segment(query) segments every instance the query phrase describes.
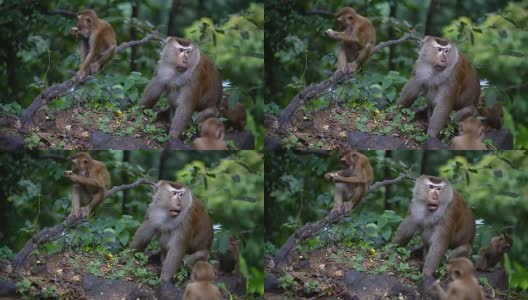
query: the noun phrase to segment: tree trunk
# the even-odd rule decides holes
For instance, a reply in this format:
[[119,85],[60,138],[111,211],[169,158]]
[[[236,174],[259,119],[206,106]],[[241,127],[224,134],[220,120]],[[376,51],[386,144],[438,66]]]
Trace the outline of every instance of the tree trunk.
[[163,150],[160,155],[158,171],[158,180],[168,180],[165,167],[167,163],[166,163],[168,156],[169,153],[168,150]]
[[[388,185],[384,187],[386,188],[385,189],[384,206],[385,210],[392,210],[392,206],[390,202],[389,204],[389,199],[391,199],[392,195],[392,185]],[[390,166],[386,165],[384,168],[384,179],[392,178],[391,177]],[[385,160],[391,160],[392,158],[392,151],[390,150],[386,150],[385,153]]]
[[6,62],[7,66],[7,80],[8,94],[12,97],[11,100],[18,101],[18,93],[16,73],[16,66],[18,65],[17,56],[17,52],[16,48],[15,43],[8,46],[7,53],[7,58]]
[[437,0],[431,0],[427,15],[425,27],[425,34],[423,35],[433,35],[432,32],[432,25],[434,14],[435,8],[436,10]]
[[[394,61],[396,47],[394,45],[389,47],[389,59],[388,63],[389,67],[389,70],[395,70],[395,66]],[[399,3],[395,0],[392,0],[390,6],[390,12],[389,16],[394,19],[396,18],[397,10],[397,3]],[[394,28],[391,24],[389,27],[388,35],[388,39],[391,40],[395,39],[395,32]]]
[[[121,205],[122,215],[128,214],[128,208],[127,210],[126,205],[128,202],[129,190],[124,189],[122,195],[122,201]],[[129,151],[123,151],[123,157],[122,161],[124,166],[128,164],[130,161],[130,156],[131,152]],[[128,171],[127,171],[125,167],[122,173],[122,182],[124,183],[128,183],[129,181]]]
[[[130,70],[132,71],[136,71],[137,69],[136,59],[137,55],[137,47],[132,47],[131,49],[130,66]],[[131,18],[137,20],[139,16],[139,2],[136,0],[131,0],[131,5],[132,9],[131,14]],[[137,33],[134,26],[135,26],[135,22],[133,21],[131,22],[130,33],[130,40],[136,40],[137,38]]]
[[171,9],[169,14],[169,18],[167,28],[167,36],[176,36],[178,35],[175,24],[176,16],[180,7],[180,1],[178,0],[173,0],[172,3]]

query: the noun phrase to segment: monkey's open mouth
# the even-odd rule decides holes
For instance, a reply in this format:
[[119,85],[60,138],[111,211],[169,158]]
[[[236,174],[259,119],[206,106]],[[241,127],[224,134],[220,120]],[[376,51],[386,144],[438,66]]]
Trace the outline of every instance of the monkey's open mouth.
[[187,70],[187,67],[181,66],[176,66],[177,71],[179,72],[183,72]]
[[446,66],[436,65],[434,66],[435,70],[440,71],[444,71],[442,70],[446,69]]
[[178,209],[170,209],[169,212],[170,215],[173,216],[178,216],[180,212],[180,210]]
[[431,203],[427,204],[427,209],[432,212],[434,212],[438,207],[438,205],[436,204]]

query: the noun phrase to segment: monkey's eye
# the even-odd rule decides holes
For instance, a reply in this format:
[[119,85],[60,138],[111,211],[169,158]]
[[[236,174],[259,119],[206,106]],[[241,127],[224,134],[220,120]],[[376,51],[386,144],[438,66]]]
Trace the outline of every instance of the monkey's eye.
[[83,163],[86,164],[89,162],[86,160],[84,160]]
[[428,186],[429,189],[434,189],[435,186],[430,184]]
[[173,195],[177,195],[179,193],[177,191],[173,191]]
[[440,53],[442,50],[442,48],[437,48],[437,49]]

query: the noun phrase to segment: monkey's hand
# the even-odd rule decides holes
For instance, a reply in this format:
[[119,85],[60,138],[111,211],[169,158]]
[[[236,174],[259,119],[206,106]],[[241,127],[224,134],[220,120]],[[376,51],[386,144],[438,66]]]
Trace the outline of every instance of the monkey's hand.
[[85,77],[86,79],[87,73],[84,71],[80,70],[76,73],[75,80],[78,82],[84,79]]
[[93,212],[92,208],[88,206],[85,206],[80,208],[80,212],[79,214],[81,218],[85,218],[90,216]]
[[337,173],[333,173],[332,180],[335,184],[337,182],[341,182],[343,181],[341,175],[340,177]]
[[68,178],[70,178],[74,176],[75,175],[72,170],[68,170],[64,171],[64,176]]
[[98,72],[100,68],[100,67],[99,63],[95,62],[90,65],[90,74],[92,74],[92,75]]
[[332,174],[334,173],[328,172],[324,175],[324,179],[328,181],[329,181],[331,180],[333,175]]
[[329,29],[324,32],[330,37],[335,39],[336,37],[336,32],[334,30],[330,29]]
[[71,29],[71,33],[75,35],[76,39],[77,38],[79,37],[79,32],[78,27],[72,27]]

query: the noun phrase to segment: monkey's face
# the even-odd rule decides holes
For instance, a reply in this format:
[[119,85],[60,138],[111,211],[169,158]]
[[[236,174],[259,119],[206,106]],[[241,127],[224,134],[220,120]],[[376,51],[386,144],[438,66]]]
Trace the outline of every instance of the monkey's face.
[[176,69],[180,72],[184,72],[189,68],[193,46],[190,42],[187,42],[183,40],[177,40],[175,39],[170,41],[171,45],[170,44],[171,50],[171,59]]
[[340,158],[340,162],[343,169],[353,168],[354,167],[358,157],[358,153],[355,151],[347,151],[343,153]]
[[512,240],[510,236],[503,234],[499,235],[501,236],[494,237],[492,238],[491,243],[496,252],[504,253],[510,250],[512,246]]
[[81,15],[78,15],[78,21],[77,26],[76,35],[79,34],[83,37],[87,39],[90,37],[93,19],[92,20],[92,16],[88,16],[83,14],[79,14]]
[[201,123],[200,126],[200,133],[202,137],[209,137],[214,139],[223,140],[225,129],[223,123],[219,120],[215,118],[209,118]]
[[166,182],[161,182],[157,187],[154,197],[157,205],[165,209],[170,217],[177,217],[181,212],[185,205],[188,205],[189,192],[188,192],[186,187],[182,185],[177,185]]
[[337,20],[342,30],[343,29],[347,28],[351,28],[354,26],[357,15],[356,11],[353,9],[348,7],[341,10],[339,15],[337,16]]
[[194,264],[192,268],[191,279],[193,281],[213,281],[214,279],[214,270],[213,266],[209,263],[204,261],[199,261]]
[[452,43],[449,40],[445,39],[427,36],[424,40],[422,48],[420,52],[421,59],[428,62],[435,70],[440,71],[445,70],[448,66],[456,61],[456,49]]
[[439,206],[440,202],[440,196],[443,191],[447,183],[443,182],[434,182],[428,178],[426,178],[424,182],[428,197],[427,196],[426,205],[427,209],[431,212],[433,212],[437,210]]
[[473,266],[472,262],[468,259],[464,257],[455,257],[457,258],[453,258],[449,259],[447,266],[447,271],[449,280],[452,281],[456,280],[469,275],[473,273]]
[[72,160],[72,169],[73,173],[74,173],[81,176],[88,176],[89,163],[89,159],[81,156],[82,157],[77,157],[73,159]]

